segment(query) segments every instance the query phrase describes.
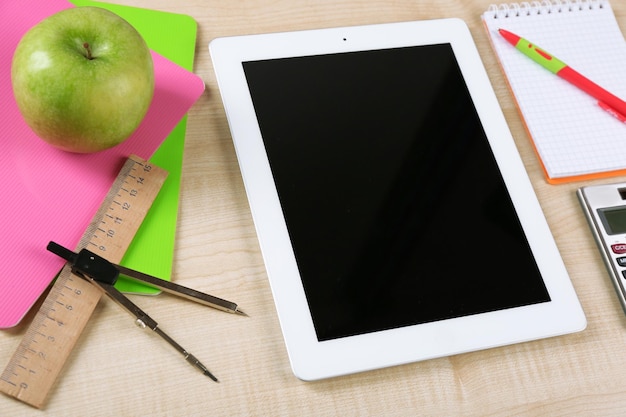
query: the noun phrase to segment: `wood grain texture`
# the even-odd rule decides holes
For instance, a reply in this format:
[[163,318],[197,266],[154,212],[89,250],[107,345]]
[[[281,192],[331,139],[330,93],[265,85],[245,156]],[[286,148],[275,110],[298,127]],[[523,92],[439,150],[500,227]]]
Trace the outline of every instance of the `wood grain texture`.
[[[551,186],[544,178],[479,18],[491,0],[288,0],[112,0],[117,3],[191,15],[199,24],[195,71],[205,82],[208,89],[189,113],[174,269],[174,281],[237,302],[250,318],[226,314],[165,295],[133,299],[161,324],[162,328],[204,362],[222,382],[216,385],[180,361],[179,356],[153,334],[138,330],[128,316],[112,303],[100,302],[43,410],[36,410],[9,397],[0,396],[0,416],[354,416],[621,416],[626,415],[626,321],[574,193],[578,187],[608,180]],[[292,375],[276,314],[207,45],[211,39],[221,36],[425,19],[459,17],[468,24],[586,314],[589,326],[581,333],[407,365],[312,383],[301,382]],[[24,326],[0,332],[0,365],[7,362],[24,332]],[[626,2],[613,0],[612,5],[622,31],[626,34]]]

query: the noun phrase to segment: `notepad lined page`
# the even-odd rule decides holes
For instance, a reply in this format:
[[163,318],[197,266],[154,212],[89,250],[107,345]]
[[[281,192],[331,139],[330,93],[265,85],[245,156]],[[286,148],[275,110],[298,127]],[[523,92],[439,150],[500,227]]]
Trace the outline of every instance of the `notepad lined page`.
[[517,104],[549,180],[626,169],[626,125],[600,108],[594,98],[537,64],[504,40],[498,32],[500,28],[513,32],[552,54],[577,71],[620,98],[626,99],[626,43],[608,1],[600,0],[586,0],[580,2],[552,1],[493,5],[481,16]]

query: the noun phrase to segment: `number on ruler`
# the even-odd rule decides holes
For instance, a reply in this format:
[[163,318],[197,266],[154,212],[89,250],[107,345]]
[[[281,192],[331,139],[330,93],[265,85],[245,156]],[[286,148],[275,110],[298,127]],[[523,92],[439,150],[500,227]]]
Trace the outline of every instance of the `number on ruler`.
[[[67,265],[60,273],[12,358],[0,377],[0,391],[38,408],[42,406],[50,390],[101,296],[100,291],[84,280],[73,275]],[[107,254],[105,258],[112,262],[120,262],[167,176],[166,171],[150,165],[136,156],[131,156],[120,172],[100,208],[79,242],[78,249],[88,247]]]

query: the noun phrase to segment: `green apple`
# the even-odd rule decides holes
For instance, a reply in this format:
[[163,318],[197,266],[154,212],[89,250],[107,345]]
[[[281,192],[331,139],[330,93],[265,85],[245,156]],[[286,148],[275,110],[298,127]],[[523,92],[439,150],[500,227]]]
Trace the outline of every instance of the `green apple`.
[[95,152],[110,148],[124,141],[135,131],[147,112],[154,92],[154,69],[150,51],[141,35],[126,21],[117,15],[103,8],[85,6],[65,9],[43,20],[28,31],[20,41],[13,56],[11,76],[14,95],[19,109],[26,122],[39,137],[52,145],[64,150],[81,153]]

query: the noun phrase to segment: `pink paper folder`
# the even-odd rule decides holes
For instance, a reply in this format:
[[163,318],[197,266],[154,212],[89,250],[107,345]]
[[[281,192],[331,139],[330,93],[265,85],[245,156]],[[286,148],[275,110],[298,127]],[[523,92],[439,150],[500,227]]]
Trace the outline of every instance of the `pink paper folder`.
[[13,97],[10,76],[11,62],[14,50],[24,33],[44,18],[60,10],[74,6],[65,0],[1,0],[0,5],[0,180],[2,193],[0,204],[0,328],[11,327],[18,323],[47,287],[63,265],[64,261],[46,250],[47,242],[53,240],[69,248],[75,248],[127,157],[132,154],[148,159],[204,91],[204,82],[194,74],[153,52],[156,85],[154,97],[145,119],[131,138],[114,148],[99,153],[83,155],[56,150],[37,137],[23,121]]

